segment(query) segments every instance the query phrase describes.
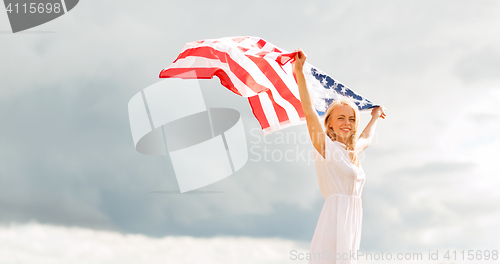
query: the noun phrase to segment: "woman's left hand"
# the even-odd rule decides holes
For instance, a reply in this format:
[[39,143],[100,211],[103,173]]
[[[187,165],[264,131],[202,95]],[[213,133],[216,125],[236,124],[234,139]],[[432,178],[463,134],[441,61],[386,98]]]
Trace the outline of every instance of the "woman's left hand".
[[298,53],[295,55],[294,68],[299,71],[302,72],[302,69],[306,59],[306,55],[305,54],[301,49],[298,49],[294,51]]
[[372,117],[380,118],[385,119],[386,115],[385,113],[386,109],[382,106],[378,106],[378,107],[373,108],[371,113]]

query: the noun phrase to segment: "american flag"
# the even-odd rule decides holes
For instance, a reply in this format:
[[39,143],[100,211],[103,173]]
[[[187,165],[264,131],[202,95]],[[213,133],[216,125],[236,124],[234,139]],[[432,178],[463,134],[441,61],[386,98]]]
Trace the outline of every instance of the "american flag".
[[[258,37],[228,37],[224,38],[203,40],[187,43],[175,61],[168,67],[161,71],[160,78],[209,79],[216,75],[220,80],[222,85],[240,96],[248,97],[253,113],[260,124],[265,135],[287,127],[305,123],[305,116],[302,109],[298,88],[294,75],[292,62],[297,52],[287,52]],[[331,102],[341,96],[349,97],[357,104],[360,110],[365,110],[377,106],[367,99],[358,94],[320,70],[305,62],[303,69],[307,84],[315,105],[316,110],[320,116],[324,115]]]

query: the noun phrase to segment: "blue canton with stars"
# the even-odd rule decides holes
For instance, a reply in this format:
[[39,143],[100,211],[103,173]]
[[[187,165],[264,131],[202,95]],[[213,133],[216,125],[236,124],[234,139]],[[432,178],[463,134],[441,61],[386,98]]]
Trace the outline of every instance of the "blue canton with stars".
[[[358,94],[352,90],[340,83],[336,81],[328,75],[320,71],[313,67],[311,69],[311,73],[321,84],[325,89],[333,89],[338,95],[345,96],[353,100],[358,107],[359,110],[364,110],[379,106],[379,105],[374,104],[369,100]],[[328,106],[335,100],[332,98],[322,98]],[[319,110],[316,110],[321,117],[326,113]]]

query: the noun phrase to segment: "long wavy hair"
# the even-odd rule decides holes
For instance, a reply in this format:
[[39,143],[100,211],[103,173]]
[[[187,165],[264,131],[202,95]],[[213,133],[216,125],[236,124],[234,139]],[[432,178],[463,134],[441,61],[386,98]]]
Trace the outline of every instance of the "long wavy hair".
[[346,145],[348,153],[349,151],[349,156],[353,164],[355,164],[358,168],[360,165],[360,163],[356,153],[354,152],[357,139],[357,135],[356,137],[359,121],[359,111],[357,105],[351,100],[345,97],[340,97],[342,98],[335,99],[333,103],[329,107],[325,115],[324,124],[326,131],[325,133],[334,141],[338,140],[337,139],[337,135],[329,125],[334,108],[335,109],[340,106],[344,105],[349,106],[353,109],[354,113],[355,122],[353,130],[351,136],[347,140]]

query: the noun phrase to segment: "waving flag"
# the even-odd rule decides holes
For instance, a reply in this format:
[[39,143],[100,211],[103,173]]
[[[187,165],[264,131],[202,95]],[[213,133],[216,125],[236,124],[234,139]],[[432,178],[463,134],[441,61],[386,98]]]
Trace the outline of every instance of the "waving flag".
[[[177,58],[169,67],[162,70],[159,78],[210,79],[214,76],[219,77],[221,84],[233,92],[241,96],[248,97],[253,113],[259,122],[265,135],[287,127],[305,123],[305,116],[302,109],[299,93],[292,65],[296,52],[287,52],[258,37],[227,37],[229,38],[210,39],[187,43]],[[331,103],[340,96],[350,97],[358,106],[361,111],[377,106],[370,101],[345,86],[330,76],[306,62],[303,70],[309,90],[313,99],[316,110],[321,117]]]

